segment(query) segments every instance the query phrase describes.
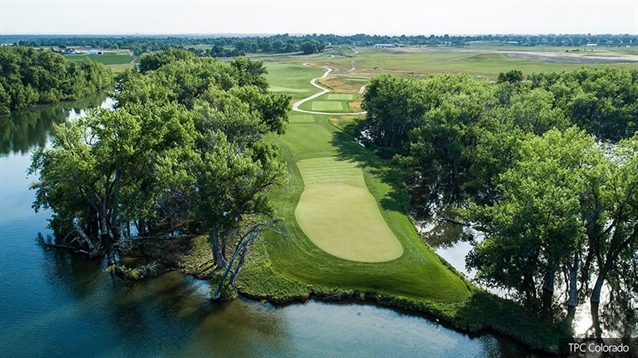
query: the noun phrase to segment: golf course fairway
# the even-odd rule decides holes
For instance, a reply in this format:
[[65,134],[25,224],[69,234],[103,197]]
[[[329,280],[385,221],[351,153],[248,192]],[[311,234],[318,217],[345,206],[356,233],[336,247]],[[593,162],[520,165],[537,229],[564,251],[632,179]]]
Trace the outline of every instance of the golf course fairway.
[[337,160],[331,157],[320,158],[301,160],[297,164],[304,182],[304,189],[295,212],[296,219],[301,228],[314,244],[331,255],[348,260],[364,262],[382,262],[392,260],[402,256],[403,248],[385,222],[373,197],[366,186],[361,169],[356,167],[355,163]]

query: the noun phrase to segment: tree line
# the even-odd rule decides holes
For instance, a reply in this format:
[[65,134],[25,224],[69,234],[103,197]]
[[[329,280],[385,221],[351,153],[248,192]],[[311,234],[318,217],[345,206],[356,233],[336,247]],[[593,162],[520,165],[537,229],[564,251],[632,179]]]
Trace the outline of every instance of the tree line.
[[54,212],[50,223],[58,245],[71,246],[91,256],[106,256],[110,267],[120,269],[120,255],[125,251],[126,243],[137,238],[161,235],[207,234],[215,266],[224,273],[215,293],[215,299],[221,294],[222,281],[233,283],[243,264],[249,246],[272,222],[272,208],[266,196],[268,189],[285,181],[285,170],[274,145],[263,142],[267,133],[284,133],[290,96],[268,93],[263,64],[243,57],[228,63],[197,57],[185,50],[172,49],[141,57],[138,69],[127,70],[119,76],[114,95],[117,102],[115,110],[98,109],[85,117],[55,127],[55,137],[51,149],[41,149],[34,154],[30,172],[40,175],[33,187],[36,191],[35,209],[50,208]]
[[[349,36],[330,34],[312,34],[297,36],[286,34],[280,34],[269,36],[146,36],[122,35],[102,36],[85,36],[69,35],[65,36],[41,35],[0,35],[0,42],[35,47],[46,47],[57,46],[61,47],[80,46],[108,49],[128,49],[138,56],[144,53],[165,50],[170,47],[179,47],[188,48],[197,45],[210,45],[215,57],[232,57],[246,53],[280,53],[312,50],[313,40],[323,46],[335,45],[372,46],[379,43],[397,43],[405,45],[440,46],[466,46],[476,43],[482,43],[499,45],[540,46],[554,46],[575,47],[593,44],[600,46],[637,46],[638,36],[627,34],[610,35],[574,34],[514,35],[404,35],[396,36],[359,34]],[[238,52],[231,56],[222,50]]]
[[[393,158],[407,170],[410,192],[420,216],[454,207],[460,218],[486,236],[476,244],[466,259],[467,267],[476,271],[479,282],[509,290],[521,302],[547,314],[565,304],[572,319],[576,305],[590,299],[595,324],[600,323],[598,312],[603,284],[610,286],[610,298],[608,326],[625,321],[635,322],[638,292],[638,70],[584,68],[572,72],[534,74],[525,80],[519,70],[502,73],[497,84],[464,75],[435,75],[421,81],[385,75],[373,79],[364,94],[363,107],[369,112],[361,127],[363,140],[381,155]],[[595,332],[600,336],[600,324]]]
[[64,100],[75,100],[100,91],[109,89],[113,82],[113,75],[111,71],[103,66],[87,58],[78,64],[74,63],[66,64],[64,57],[49,50],[40,50],[24,47],[6,47],[0,47],[0,115],[6,115],[15,110],[24,109],[34,104],[49,103]]

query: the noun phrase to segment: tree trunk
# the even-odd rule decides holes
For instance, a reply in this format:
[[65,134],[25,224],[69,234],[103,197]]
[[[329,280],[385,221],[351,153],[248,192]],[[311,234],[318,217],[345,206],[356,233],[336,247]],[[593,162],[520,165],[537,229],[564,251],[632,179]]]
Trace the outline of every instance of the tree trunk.
[[555,271],[552,269],[547,268],[542,289],[546,292],[553,293],[554,291]]
[[590,301],[593,307],[593,304],[599,304],[600,302],[600,298],[602,287],[606,278],[607,270],[606,271],[604,267],[599,274],[595,283],[591,296]]
[[578,278],[579,260],[579,256],[578,252],[574,252],[574,260],[573,264],[569,268],[569,297],[567,302],[567,306],[571,308],[575,308],[578,304]]
[[219,233],[217,225],[213,225],[209,235],[212,245],[212,249],[213,259],[216,266],[221,269],[225,268],[227,266],[227,262],[224,257],[222,252],[222,248],[219,241]]
[[235,286],[236,279],[242,268],[245,260],[245,257],[247,253],[247,243],[242,249],[239,255],[239,260],[237,265],[236,268],[231,275],[230,280],[230,285]]
[[599,339],[602,338],[602,329],[600,324],[599,313],[599,303],[593,303],[592,301],[591,306],[592,327],[594,329],[595,333],[595,337]]
[[555,270],[547,268],[542,288],[542,294],[541,299],[542,303],[542,307],[541,311],[543,316],[547,317],[551,317],[552,313],[553,295],[554,290]]

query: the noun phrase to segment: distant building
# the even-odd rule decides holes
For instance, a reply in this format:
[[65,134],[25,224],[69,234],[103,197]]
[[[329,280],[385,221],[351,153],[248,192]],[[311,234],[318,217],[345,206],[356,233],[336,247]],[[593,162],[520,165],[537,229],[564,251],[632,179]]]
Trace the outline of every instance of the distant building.
[[374,48],[392,48],[397,47],[393,44],[376,44],[375,43]]
[[103,51],[97,50],[91,50],[86,54],[91,55],[102,55],[103,53]]
[[390,48],[403,47],[403,45],[400,45],[395,43],[393,44],[376,44],[372,47],[377,48]]
[[517,41],[509,41],[505,44],[512,46],[514,46],[518,45],[518,42]]
[[585,47],[595,47],[598,45],[594,43],[589,43],[585,45],[587,46]]
[[75,53],[75,49],[71,48],[68,48],[64,50],[64,53],[67,54],[73,54]]

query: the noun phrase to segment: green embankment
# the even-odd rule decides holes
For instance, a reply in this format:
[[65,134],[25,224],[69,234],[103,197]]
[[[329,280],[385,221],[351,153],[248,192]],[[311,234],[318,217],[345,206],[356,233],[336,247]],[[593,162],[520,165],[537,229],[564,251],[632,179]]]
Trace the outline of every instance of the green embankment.
[[[408,215],[409,199],[400,168],[395,167],[391,161],[382,160],[356,143],[349,134],[330,125],[329,116],[292,113],[286,134],[282,136],[271,135],[268,139],[280,146],[282,156],[291,177],[285,187],[274,190],[271,197],[282,221],[279,229],[283,235],[273,233],[266,236],[264,243],[255,245],[244,269],[237,282],[242,293],[250,297],[268,299],[274,302],[284,302],[304,300],[311,296],[333,299],[354,299],[374,301],[380,304],[433,314],[459,329],[475,332],[488,328],[513,336],[533,347],[547,351],[557,351],[558,338],[562,335],[560,328],[541,320],[514,303],[494,296],[479,289],[467,281],[447,263],[439,258],[430,247],[423,243]],[[295,218],[295,212],[304,192],[304,166],[319,158],[335,158],[349,163],[361,171],[368,191],[373,197],[383,219],[402,247],[404,253],[392,261],[368,263],[343,259],[324,251],[308,238]],[[297,99],[306,97],[318,91],[309,85],[310,79],[321,76],[322,71],[289,64],[267,64],[271,86],[278,88],[304,89],[308,92],[289,92]]]

